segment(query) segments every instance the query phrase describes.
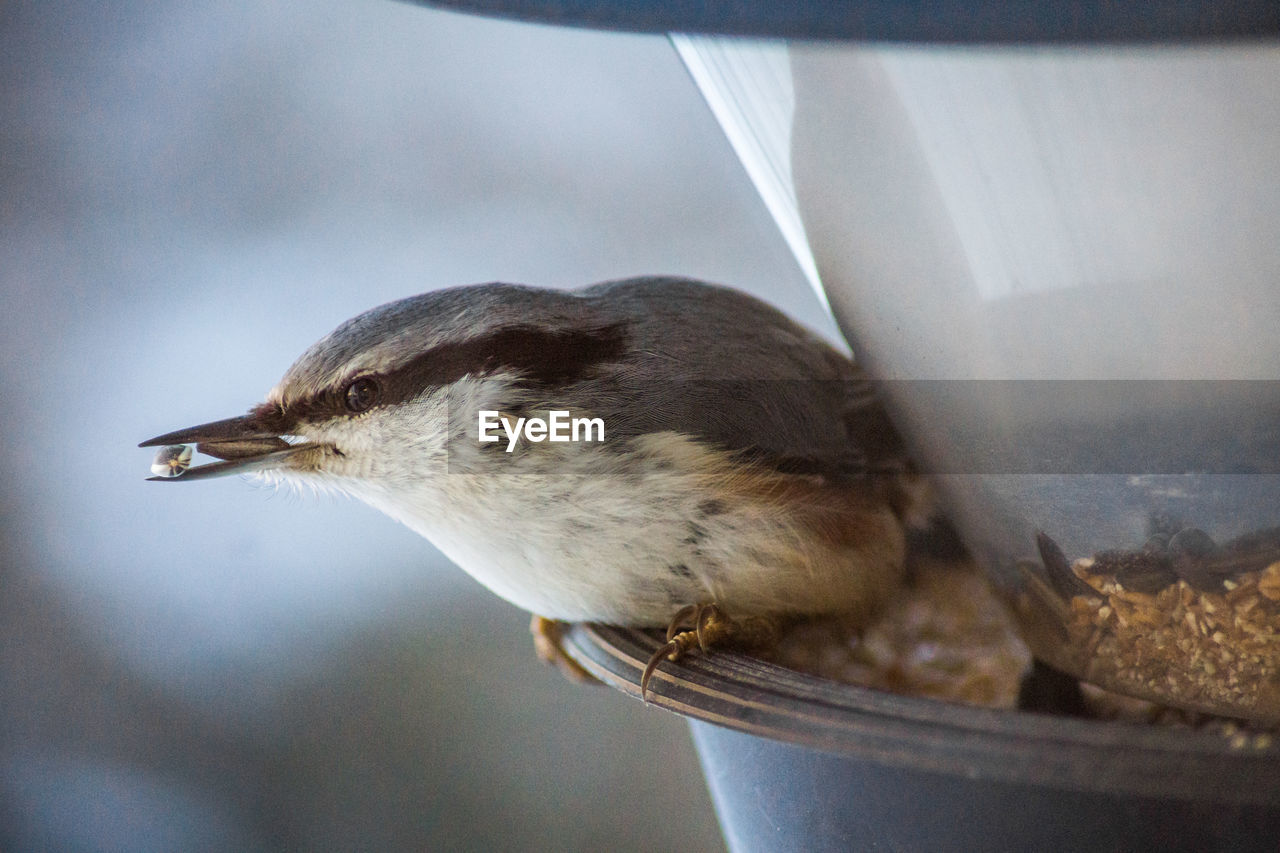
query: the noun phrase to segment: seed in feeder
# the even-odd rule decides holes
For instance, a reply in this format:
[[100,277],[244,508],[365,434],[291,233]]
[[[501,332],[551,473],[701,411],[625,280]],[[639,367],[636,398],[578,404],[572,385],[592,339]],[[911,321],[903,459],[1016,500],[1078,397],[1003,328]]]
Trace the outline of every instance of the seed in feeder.
[[150,469],[153,474],[160,477],[179,477],[189,468],[193,454],[193,448],[189,445],[172,445],[160,448],[157,452]]

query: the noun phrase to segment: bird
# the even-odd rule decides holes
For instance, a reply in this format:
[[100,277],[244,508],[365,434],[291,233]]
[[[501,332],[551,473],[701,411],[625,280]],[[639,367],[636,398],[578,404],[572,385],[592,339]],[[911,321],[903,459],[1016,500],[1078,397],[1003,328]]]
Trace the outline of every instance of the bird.
[[[499,283],[452,287],[391,302],[347,320],[304,352],[265,397],[246,414],[167,433],[139,444],[162,447],[158,480],[182,482],[244,472],[274,483],[305,483],[351,495],[410,527],[487,588],[531,614],[537,652],[572,675],[588,677],[560,645],[566,625],[583,621],[666,630],[666,641],[651,657],[641,679],[642,697],[661,661],[677,661],[691,650],[766,643],[790,620],[828,614],[863,623],[903,583],[907,530],[927,524],[933,509],[928,484],[914,469],[872,380],[845,354],[776,308],[736,289],[687,278],[649,275],[565,290]],[[191,444],[220,461],[188,468],[172,447]]]

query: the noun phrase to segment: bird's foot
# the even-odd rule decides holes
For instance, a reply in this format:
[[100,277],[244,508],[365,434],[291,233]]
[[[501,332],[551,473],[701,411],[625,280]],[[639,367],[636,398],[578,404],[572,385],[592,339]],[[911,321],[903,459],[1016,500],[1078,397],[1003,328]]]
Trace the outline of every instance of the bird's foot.
[[535,651],[539,659],[554,666],[569,680],[578,683],[600,683],[598,679],[585,669],[566,653],[563,647],[563,639],[568,623],[533,615],[530,625]]
[[731,643],[738,646],[758,646],[777,641],[780,628],[775,621],[766,617],[754,617],[742,620],[731,620],[714,602],[686,606],[677,612],[670,621],[666,634],[667,642],[650,657],[641,675],[641,697],[646,700],[649,681],[663,659],[674,663],[695,647],[705,654],[714,647]]

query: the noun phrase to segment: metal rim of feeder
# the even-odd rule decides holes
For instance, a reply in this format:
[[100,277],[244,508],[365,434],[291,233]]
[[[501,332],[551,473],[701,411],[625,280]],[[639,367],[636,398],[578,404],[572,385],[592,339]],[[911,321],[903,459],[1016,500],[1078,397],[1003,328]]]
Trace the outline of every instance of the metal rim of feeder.
[[[690,654],[675,664],[662,662],[649,684],[648,702],[681,715],[762,737],[865,760],[974,779],[983,778],[1079,790],[1192,800],[1209,798],[1238,803],[1274,804],[1280,794],[1280,762],[1275,760],[1276,747],[1241,746],[1220,733],[982,708],[889,693],[806,675],[738,653],[718,651],[706,655]],[[564,636],[565,651],[590,673],[612,687],[639,699],[641,672],[661,640],[643,631],[591,624],[577,624]]]

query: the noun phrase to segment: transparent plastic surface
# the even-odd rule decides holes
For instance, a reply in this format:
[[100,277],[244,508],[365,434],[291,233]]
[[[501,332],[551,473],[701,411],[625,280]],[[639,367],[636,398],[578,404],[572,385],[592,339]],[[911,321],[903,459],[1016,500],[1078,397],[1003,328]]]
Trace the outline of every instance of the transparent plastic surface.
[[1101,686],[1173,705],[1273,723],[1280,720],[1280,207],[1280,45],[1268,42],[1234,46],[1021,48],[790,47],[795,101],[792,165],[797,202],[826,293],[859,359],[879,378],[923,464],[938,480],[965,537],[1014,602],[1036,656]]

